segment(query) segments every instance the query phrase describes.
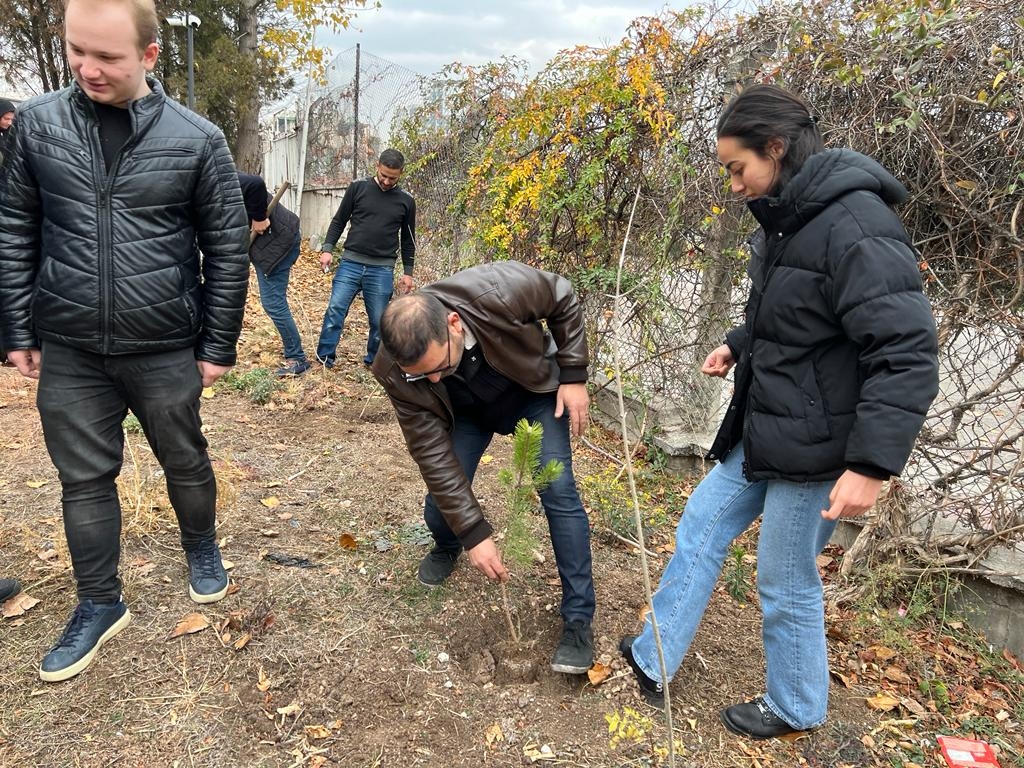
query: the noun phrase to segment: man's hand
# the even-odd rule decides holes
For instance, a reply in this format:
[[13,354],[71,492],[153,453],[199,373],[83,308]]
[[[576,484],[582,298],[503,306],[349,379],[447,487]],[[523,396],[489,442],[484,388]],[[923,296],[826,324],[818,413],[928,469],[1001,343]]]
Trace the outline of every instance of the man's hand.
[[202,380],[202,386],[207,387],[211,386],[218,379],[230,370],[232,366],[224,366],[201,360],[197,360],[197,364]]
[[707,357],[701,368],[701,372],[710,376],[721,377],[725,377],[734,363],[732,352],[727,344],[723,344],[711,352]]
[[321,254],[319,259],[322,271],[326,273],[333,259],[333,253],[329,251],[323,251]]
[[510,577],[502,562],[501,556],[494,543],[493,539],[489,537],[466,552],[471,564],[480,571],[489,579],[493,581],[507,582]]
[[41,357],[40,350],[36,348],[13,350],[7,352],[7,358],[9,362],[13,364],[24,377],[32,379],[38,379],[40,374],[40,367]]
[[251,220],[251,231],[257,235],[261,235],[269,229],[271,225],[269,218],[268,218],[261,221]]
[[873,506],[877,499],[884,481],[857,473],[847,469],[837,480],[829,496],[830,506],[828,510],[822,510],[821,514],[825,519],[834,520],[860,516]]
[[561,418],[564,412],[568,412],[572,436],[581,436],[585,431],[588,424],[589,402],[589,395],[585,383],[571,383],[569,384],[561,384],[558,389],[556,399],[556,408],[554,414],[555,418]]
[[414,287],[414,282],[412,276],[403,274],[398,281],[398,292],[403,295],[411,292]]

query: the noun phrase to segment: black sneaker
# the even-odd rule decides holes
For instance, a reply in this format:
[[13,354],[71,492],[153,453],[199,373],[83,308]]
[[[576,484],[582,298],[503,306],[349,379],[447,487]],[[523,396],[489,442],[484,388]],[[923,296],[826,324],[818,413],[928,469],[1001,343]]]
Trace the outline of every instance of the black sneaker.
[[430,587],[440,586],[449,577],[456,567],[456,563],[460,550],[452,551],[435,546],[420,562],[418,572],[418,579],[421,584]]
[[275,373],[276,377],[296,377],[301,375],[311,368],[310,363],[304,358],[299,360],[289,360],[285,366],[277,369]]
[[131,615],[123,601],[110,604],[95,603],[87,598],[78,605],[59,639],[43,659],[39,671],[39,677],[46,682],[60,682],[81,673],[92,661],[101,646],[131,623]]
[[762,740],[794,733],[798,731],[783,720],[771,710],[761,696],[749,702],[730,706],[720,713],[720,719],[727,729],[736,734],[750,738]]
[[627,635],[622,638],[619,645],[619,650],[631,668],[638,683],[641,694],[645,701],[653,707],[664,708],[664,691],[663,684],[651,678],[639,667],[632,653],[632,645],[637,635]]
[[593,636],[591,626],[581,621],[571,621],[565,623],[561,640],[554,653],[551,664],[551,669],[556,672],[568,674],[585,674],[593,664]]
[[195,602],[201,604],[213,603],[222,599],[228,592],[228,576],[223,566],[220,552],[215,540],[206,540],[186,551],[189,571],[189,596]]
[[20,593],[21,589],[20,583],[18,581],[11,579],[0,579],[0,603],[1,603]]

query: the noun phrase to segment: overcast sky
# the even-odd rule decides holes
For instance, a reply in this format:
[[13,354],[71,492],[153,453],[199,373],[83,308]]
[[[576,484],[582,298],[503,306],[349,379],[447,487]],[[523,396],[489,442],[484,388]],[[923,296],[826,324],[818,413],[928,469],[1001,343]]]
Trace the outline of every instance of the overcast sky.
[[[474,65],[499,59],[505,55],[515,55],[527,61],[531,72],[537,72],[560,50],[578,45],[598,46],[616,43],[623,37],[631,21],[638,16],[659,15],[665,8],[664,0],[622,0],[581,2],[575,0],[400,0],[381,0],[382,8],[360,11],[351,29],[337,36],[318,38],[318,43],[327,43],[336,54],[360,43],[362,50],[422,74],[431,75],[453,61]],[[673,5],[678,8],[687,4],[678,2]]]

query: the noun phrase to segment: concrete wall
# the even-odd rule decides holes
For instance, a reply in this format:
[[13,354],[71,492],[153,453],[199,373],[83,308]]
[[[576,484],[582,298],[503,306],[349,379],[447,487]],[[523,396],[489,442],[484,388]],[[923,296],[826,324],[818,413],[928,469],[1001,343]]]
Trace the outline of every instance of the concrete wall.
[[[953,598],[952,610],[963,615],[974,629],[983,633],[990,644],[997,648],[1007,648],[1019,658],[1024,658],[1024,591],[1017,584],[1024,584],[1024,551],[1004,549],[995,551],[992,556],[982,561],[981,567],[992,567],[993,579],[969,575],[958,575],[963,587]],[[831,541],[846,549],[851,545],[861,530],[860,525],[841,520]],[[996,574],[1006,574],[1002,578]]]

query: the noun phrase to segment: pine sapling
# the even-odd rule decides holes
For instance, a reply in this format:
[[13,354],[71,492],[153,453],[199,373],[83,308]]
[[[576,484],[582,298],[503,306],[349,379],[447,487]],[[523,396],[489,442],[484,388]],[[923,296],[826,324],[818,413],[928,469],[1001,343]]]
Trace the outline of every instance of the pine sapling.
[[[560,461],[552,459],[541,468],[540,463],[543,429],[540,423],[530,423],[525,419],[520,419],[516,426],[513,437],[513,453],[509,468],[502,469],[499,473],[499,479],[505,491],[507,504],[507,514],[504,535],[504,554],[507,561],[514,566],[524,567],[530,564],[537,545],[530,522],[530,515],[537,503],[537,495],[562,474],[564,466]],[[512,618],[513,613],[506,586],[503,582],[501,589],[504,611],[511,638],[518,643],[521,638]]]

